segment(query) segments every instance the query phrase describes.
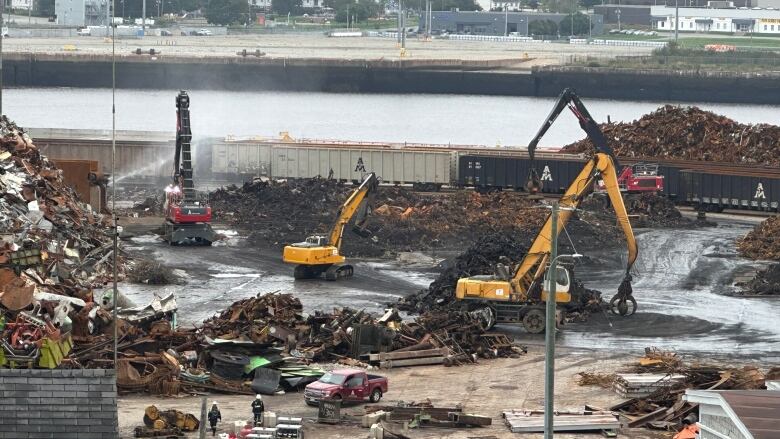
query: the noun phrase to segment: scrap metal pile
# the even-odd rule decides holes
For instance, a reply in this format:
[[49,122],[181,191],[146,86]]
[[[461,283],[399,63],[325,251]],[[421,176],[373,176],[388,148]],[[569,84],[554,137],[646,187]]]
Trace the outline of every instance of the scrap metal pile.
[[[741,255],[750,259],[780,261],[780,216],[773,216],[764,220],[737,242],[737,248]],[[739,285],[742,289],[738,294],[745,295],[780,295],[780,264],[774,263],[763,269],[758,271],[753,279]]]
[[[272,393],[300,388],[318,379],[324,372],[316,363],[337,363],[365,367],[373,365],[385,368],[427,364],[454,365],[475,362],[479,359],[523,355],[525,349],[512,343],[512,339],[501,334],[486,333],[469,315],[454,312],[425,314],[413,321],[403,322],[395,309],[390,309],[382,316],[373,316],[363,311],[345,308],[305,313],[299,300],[290,294],[270,293],[236,302],[222,312],[203,322],[198,329],[174,330],[165,319],[124,326],[120,329],[119,357],[117,368],[117,387],[122,392],[145,392],[168,395],[207,391],[239,394]],[[106,367],[111,365],[110,338],[92,337],[77,346],[68,363],[89,367]]]
[[[644,355],[638,363],[627,370],[631,374],[617,374],[603,375],[587,373],[581,373],[580,385],[597,385],[603,387],[611,385],[621,394],[630,393],[643,394],[610,407],[609,411],[617,413],[628,420],[627,427],[634,428],[644,427],[665,430],[677,430],[685,417],[698,410],[697,405],[689,403],[683,400],[686,389],[717,390],[737,390],[762,389],[765,385],[765,375],[758,368],[751,366],[737,368],[685,362],[674,353],[659,350],[655,348],[647,348]],[[638,379],[644,376],[653,378],[649,380]],[[625,378],[621,382],[621,375]]]
[[752,259],[780,261],[780,216],[774,216],[768,218],[760,223],[751,231],[737,243],[737,247],[742,256]]
[[[623,196],[626,209],[631,218],[632,226],[637,227],[666,228],[682,228],[708,226],[715,225],[710,222],[683,217],[681,213],[669,198],[650,193],[643,193],[639,194],[627,194]],[[614,215],[607,196],[597,194],[581,202],[580,208],[603,221],[614,221]]]
[[[381,186],[375,197],[373,212],[366,225],[372,235],[370,239],[348,239],[343,242],[343,253],[356,256],[379,256],[390,253],[443,248],[461,248],[472,244],[476,237],[499,232],[514,234],[538,230],[547,215],[536,203],[516,193],[503,193],[484,195],[469,191],[441,194],[419,194],[404,188]],[[321,178],[287,182],[258,181],[239,187],[234,186],[218,190],[210,195],[210,199],[221,220],[253,230],[250,240],[257,244],[281,247],[287,243],[298,242],[316,232],[324,232],[333,225],[337,209],[354,188]],[[596,242],[595,235],[603,236],[603,230],[582,222],[573,222],[571,227],[580,227],[582,232],[571,235],[581,241]]]
[[780,295],[780,264],[775,263],[770,265],[766,268],[758,271],[753,279],[747,282],[736,284],[742,289],[737,292],[738,295]]
[[[766,166],[776,166],[780,164],[780,152],[776,146],[780,141],[780,127],[767,124],[742,124],[723,116],[694,107],[682,107],[667,105],[632,122],[626,123],[609,123],[600,125],[609,143],[618,156],[627,157],[644,157],[725,162],[734,163],[756,163]],[[593,150],[589,140],[585,139],[563,147],[564,152],[579,153]]]
[[[520,262],[526,254],[535,236],[535,231],[527,231],[521,234],[509,235],[500,233],[483,236],[473,245],[447,265],[428,288],[400,299],[397,305],[401,310],[417,313],[423,313],[427,311],[460,311],[467,303],[455,301],[455,289],[459,278],[481,275],[494,275],[497,263],[503,263],[511,266]],[[574,280],[572,294],[574,299],[567,306],[567,314],[571,319],[580,320],[587,318],[588,313],[600,311],[602,303],[600,292],[586,288],[580,280]],[[562,252],[567,251],[570,244],[561,240],[560,247]],[[576,238],[576,232],[570,232],[571,236]]]
[[39,151],[22,129],[6,118],[0,117],[0,332],[0,366],[23,367],[57,367],[72,347],[71,335],[94,333],[100,324],[99,310],[93,297],[93,289],[103,286],[111,278],[110,265],[113,252],[108,218],[93,211],[89,205],[80,202],[76,192],[63,181],[62,172]]

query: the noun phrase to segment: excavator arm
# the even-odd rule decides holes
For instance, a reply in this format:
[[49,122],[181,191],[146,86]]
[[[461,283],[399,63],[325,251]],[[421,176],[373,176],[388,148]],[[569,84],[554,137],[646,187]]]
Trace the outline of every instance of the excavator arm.
[[378,180],[375,173],[371,172],[366,177],[362,183],[348,198],[342,205],[338,212],[338,216],[334,225],[330,232],[328,243],[340,250],[342,241],[344,228],[354,216],[355,218],[355,226],[353,230],[363,236],[366,232],[363,226],[368,216],[370,205],[370,198],[375,192],[378,185]]
[[[597,178],[603,179],[609,197],[621,227],[626,237],[628,249],[628,259],[624,279],[619,287],[618,292],[609,303],[612,310],[622,315],[633,313],[637,306],[632,294],[630,271],[637,257],[638,248],[618,184],[617,177],[618,162],[604,135],[574,91],[566,88],[561,94],[554,108],[536,135],[528,146],[532,171],[529,177],[529,187],[533,184],[534,175],[533,166],[534,152],[539,141],[566,106],[570,109],[578,119],[581,127],[595,147],[595,153],[572,183],[559,201],[562,208],[559,214],[556,233],[560,233],[584,198],[590,193]],[[511,280],[512,290],[528,296],[532,291],[541,291],[541,284],[551,253],[552,220],[549,216]],[[633,305],[633,309],[629,309],[628,304],[629,300]]]
[[527,147],[530,160],[530,172],[526,186],[530,192],[536,193],[541,187],[541,182],[534,166],[535,152],[539,142],[559,116],[564,109],[569,108],[575,115],[578,119],[580,126],[585,132],[596,148],[596,152],[603,152],[609,155],[613,160],[615,168],[619,169],[619,163],[612,149],[608,146],[606,138],[599,127],[573,89],[566,87],[559,96],[554,107],[534,137],[529,143]]
[[[602,153],[597,153],[585,166],[558,202],[562,208],[559,213],[556,233],[560,233],[568,222],[576,209],[584,198],[591,192],[594,183],[598,177],[604,181],[608,195],[626,239],[628,248],[628,259],[624,279],[619,288],[618,293],[609,304],[619,312],[624,315],[628,313],[627,301],[634,301],[631,292],[631,280],[630,271],[638,255],[638,248],[618,184],[616,168],[612,159],[609,155]],[[529,292],[540,289],[543,275],[549,261],[552,226],[551,218],[549,216],[514,275],[511,281],[513,291],[520,292]]]

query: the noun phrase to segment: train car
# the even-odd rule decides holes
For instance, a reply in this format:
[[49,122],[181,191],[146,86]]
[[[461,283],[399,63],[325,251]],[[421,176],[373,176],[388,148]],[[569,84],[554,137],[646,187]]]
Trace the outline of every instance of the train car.
[[253,142],[223,142],[212,145],[212,170],[215,177],[246,180],[256,177],[264,176],[276,179],[289,179],[323,177],[330,177],[337,180],[358,182],[367,172],[376,172],[383,184],[411,184],[420,190],[438,190],[443,186],[450,185],[455,179],[454,158],[457,153],[445,150],[402,148],[397,149],[354,145],[334,146],[329,147],[279,143]]
[[[530,173],[530,159],[526,156],[507,157],[500,156],[461,154],[458,159],[458,185],[464,187],[473,187],[479,191],[486,191],[506,189],[519,190],[524,190]],[[554,194],[563,193],[581,170],[585,161],[584,157],[577,155],[553,154],[540,154],[536,157],[534,165],[542,183],[541,192]]]
[[[147,182],[156,184],[172,176],[172,159],[175,143],[173,136],[166,133],[141,133],[130,131],[117,131],[115,170],[117,178],[137,182]],[[110,131],[54,129],[32,129],[28,131],[39,150],[48,157],[55,160],[82,160],[87,159],[99,162],[101,171],[107,174],[111,172],[112,154]]]
[[780,175],[767,174],[743,175],[732,173],[714,171],[682,170],[680,173],[681,191],[677,201],[688,203],[707,211],[721,211],[726,208],[758,210],[777,212],[780,204]]

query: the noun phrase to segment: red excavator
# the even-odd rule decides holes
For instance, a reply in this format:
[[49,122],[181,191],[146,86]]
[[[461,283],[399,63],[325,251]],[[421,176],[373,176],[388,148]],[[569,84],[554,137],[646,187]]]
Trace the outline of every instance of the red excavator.
[[174,159],[173,183],[165,188],[166,195],[165,206],[166,219],[164,225],[164,239],[172,245],[210,245],[217,237],[210,224],[212,213],[211,209],[206,198],[199,197],[194,187],[191,142],[192,137],[189,107],[190,99],[186,91],[181,91],[176,99],[177,117],[176,148]]

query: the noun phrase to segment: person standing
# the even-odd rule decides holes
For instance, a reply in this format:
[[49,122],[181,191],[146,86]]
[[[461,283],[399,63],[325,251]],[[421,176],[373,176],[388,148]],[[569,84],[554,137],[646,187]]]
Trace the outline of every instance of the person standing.
[[208,419],[212,432],[212,436],[216,436],[217,424],[221,420],[221,414],[218,408],[217,402],[215,400],[208,414]]
[[263,421],[264,405],[261,394],[257,394],[255,400],[251,403],[252,410],[254,417],[254,422],[255,426],[262,426]]

